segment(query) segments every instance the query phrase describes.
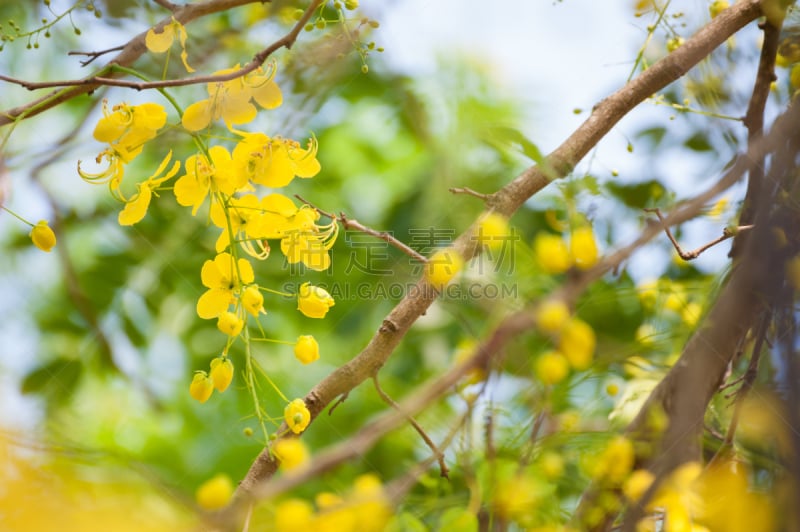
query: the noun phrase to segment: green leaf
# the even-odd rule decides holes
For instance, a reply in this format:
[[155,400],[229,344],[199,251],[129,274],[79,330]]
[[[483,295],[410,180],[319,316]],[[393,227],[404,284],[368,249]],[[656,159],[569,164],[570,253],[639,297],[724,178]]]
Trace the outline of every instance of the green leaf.
[[711,151],[713,147],[708,140],[707,136],[703,132],[698,132],[693,135],[684,142],[684,146],[694,151],[700,152],[704,152]]
[[449,508],[442,516],[440,520],[439,530],[452,530],[462,532],[477,532],[479,528],[477,517],[466,509],[456,508]]
[[509,127],[498,126],[490,129],[488,134],[485,140],[490,143],[500,148],[513,149],[519,151],[532,160],[546,173],[551,180],[558,177],[549,164],[545,155],[542,154],[538,147],[517,129]]
[[620,184],[612,182],[607,183],[606,187],[610,193],[619,199],[627,206],[634,209],[642,209],[655,206],[666,196],[666,190],[660,182],[655,180],[652,180],[641,183],[633,184]]
[[23,380],[21,387],[21,393],[26,394],[40,393],[54,395],[69,395],[73,390],[81,375],[83,367],[80,361],[72,359],[58,358],[30,372]]
[[412,514],[408,512],[404,512],[391,518],[387,524],[385,530],[387,532],[426,532],[429,530],[422,521]]

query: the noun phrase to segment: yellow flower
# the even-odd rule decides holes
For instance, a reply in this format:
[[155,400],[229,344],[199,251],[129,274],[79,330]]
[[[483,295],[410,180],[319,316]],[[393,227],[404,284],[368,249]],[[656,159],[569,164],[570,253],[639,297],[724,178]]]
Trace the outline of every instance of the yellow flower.
[[562,329],[559,341],[559,349],[564,355],[575,370],[581,371],[586,369],[591,365],[596,345],[596,337],[592,328],[585,322],[577,318],[571,318]]
[[157,33],[154,28],[149,29],[145,37],[145,43],[148,50],[155,53],[162,53],[167,51],[172,45],[177,35],[181,48],[181,60],[188,73],[196,70],[189,66],[187,59],[187,54],[185,46],[187,37],[187,33],[183,25],[173,17],[170,23],[163,26],[162,31]]
[[225,311],[218,316],[217,327],[222,333],[231,336],[237,336],[242,331],[244,324],[244,320],[234,313],[229,311]]
[[112,194],[125,202],[125,198],[118,192],[124,173],[124,165],[130,162],[142,151],[144,143],[154,138],[158,129],[164,126],[167,116],[163,106],[153,103],[147,103],[136,106],[121,104],[114,106],[111,112],[108,108],[107,101],[103,101],[103,115],[94,130],[94,136],[97,141],[109,143],[109,147],[96,157],[97,164],[101,164],[104,159],[108,164],[106,169],[97,173],[85,172],[81,167],[81,161],[78,161],[78,173],[86,181],[95,184],[108,183]]
[[570,241],[570,255],[574,264],[581,269],[589,269],[597,263],[599,255],[592,228],[589,226],[583,226],[573,231]]
[[483,217],[479,223],[477,239],[480,244],[484,245],[493,250],[501,249],[505,243],[509,241],[511,236],[508,218],[496,212],[490,212]]
[[730,7],[729,2],[724,0],[715,0],[709,7],[709,11],[711,18],[714,18],[720,14],[724,10]]
[[294,353],[296,358],[303,364],[308,364],[318,360],[320,356],[318,343],[312,335],[304,335],[299,337],[294,347]]
[[184,166],[185,174],[179,178],[175,184],[174,191],[178,203],[183,206],[191,206],[193,217],[207,196],[211,193],[213,202],[215,193],[220,192],[229,196],[246,184],[245,180],[235,174],[230,154],[223,146],[214,146],[209,149],[211,163],[204,154],[191,155],[186,161]]
[[338,225],[334,219],[329,225],[319,226],[314,222],[319,219],[320,215],[315,209],[305,206],[288,219],[286,224],[283,228],[283,237],[281,241],[281,250],[291,265],[302,261],[307,267],[316,271],[322,271],[330,267],[330,257],[328,252],[335,242],[338,235]]
[[311,415],[303,400],[298,398],[287,405],[284,411],[284,420],[293,433],[298,434],[304,431],[311,421]]
[[275,528],[276,532],[297,532],[307,530],[312,530],[314,515],[314,510],[312,505],[306,501],[299,499],[289,499],[278,504],[275,513]]
[[633,472],[625,482],[623,486],[623,494],[632,502],[638,501],[651,485],[655,478],[654,474],[647,470],[643,469],[640,469]]
[[263,296],[259,290],[258,285],[251,285],[245,289],[241,297],[242,307],[254,317],[258,317],[259,313],[266,313],[263,307]]
[[[469,339],[461,340],[456,347],[453,360],[455,364],[461,364],[469,360],[473,355],[478,347],[478,343],[475,340]],[[486,373],[484,369],[480,367],[474,367],[463,377],[463,383],[465,386],[475,384],[486,379]]]
[[276,441],[271,448],[272,451],[281,463],[281,468],[286,471],[291,471],[301,469],[308,464],[310,455],[306,446],[299,438],[284,438]]
[[212,360],[210,364],[210,379],[212,380],[214,388],[221,393],[225,391],[229,386],[233,378],[234,368],[230,359],[224,356],[220,356]]
[[537,311],[537,324],[540,330],[545,333],[551,334],[559,332],[570,317],[569,309],[563,301],[559,300],[548,300],[541,304]]
[[131,106],[125,103],[117,104],[109,112],[107,102],[105,99],[103,105],[103,116],[98,122],[93,133],[94,138],[100,142],[109,143],[126,164],[141,152],[144,143],[154,138],[157,131],[165,125],[167,116],[163,106],[153,103],[146,103],[139,105]]
[[[198,131],[208,126],[211,122],[222,118],[228,127],[232,124],[242,124],[250,122],[256,117],[257,110],[250,100],[255,100],[259,105],[267,109],[272,109],[279,106],[282,102],[282,95],[278,86],[274,81],[275,68],[271,68],[270,73],[266,76],[260,67],[259,69],[244,76],[227,81],[208,83],[207,88],[209,98],[195,103],[187,107],[182,118],[182,124],[188,131]],[[217,71],[213,75],[222,75],[231,73],[240,69],[238,64],[232,68]]]
[[47,220],[40,220],[32,229],[29,235],[34,245],[41,250],[49,253],[56,244],[56,238],[55,234],[48,224]]
[[569,373],[569,363],[565,356],[557,351],[550,351],[541,355],[536,363],[536,375],[545,385],[552,385],[561,382]]
[[299,143],[293,140],[277,137],[271,138],[262,133],[244,133],[243,138],[233,150],[233,159],[239,171],[255,184],[259,184],[271,188],[280,188],[289,184],[295,177],[310,178],[318,174],[322,168],[316,157],[318,147],[316,138],[312,137],[308,142],[307,148],[303,149]]
[[204,319],[211,319],[217,317],[228,309],[229,305],[235,303],[235,298],[242,284],[251,284],[254,280],[254,273],[251,265],[246,259],[240,258],[236,263],[229,253],[220,253],[212,260],[206,260],[201,271],[202,284],[209,289],[198,300],[196,309],[198,316]]
[[322,288],[311,285],[307,282],[301,285],[298,295],[298,310],[307,317],[323,319],[331,307],[334,306],[335,302],[328,292]]
[[546,273],[555,274],[559,274],[568,270],[571,264],[569,252],[566,244],[560,236],[541,232],[536,237],[533,244],[535,257],[542,270]]
[[216,252],[223,252],[230,244],[231,233],[234,239],[238,240],[242,248],[250,255],[260,260],[264,260],[269,256],[270,248],[263,234],[265,227],[272,227],[287,223],[284,218],[276,215],[267,220],[262,220],[266,215],[266,198],[261,200],[253,194],[249,194],[239,197],[229,197],[225,205],[219,202],[212,202],[210,210],[210,217],[212,221],[221,231],[216,243]]
[[633,443],[628,439],[622,436],[618,436],[611,440],[594,465],[593,478],[613,486],[619,486],[627,479],[634,464],[635,455]]
[[425,277],[432,286],[438,290],[442,289],[462,270],[464,263],[463,259],[454,249],[444,249],[435,252],[428,260],[425,269]]
[[196,500],[198,505],[202,508],[208,510],[213,510],[222,508],[228,503],[234,492],[234,485],[230,478],[224,474],[218,474],[213,477],[202,484],[196,491]]
[[170,151],[155,172],[142,183],[137,184],[138,193],[129,200],[123,210],[119,213],[118,220],[119,224],[123,226],[132,225],[143,219],[146,213],[150,203],[152,195],[155,194],[155,189],[167,180],[173,177],[178,171],[181,163],[177,160],[164,177],[156,177],[164,172],[173,152]]
[[214,388],[214,383],[204,371],[197,371],[194,376],[191,384],[190,385],[190,396],[201,403],[205,403],[209,399],[213,392]]

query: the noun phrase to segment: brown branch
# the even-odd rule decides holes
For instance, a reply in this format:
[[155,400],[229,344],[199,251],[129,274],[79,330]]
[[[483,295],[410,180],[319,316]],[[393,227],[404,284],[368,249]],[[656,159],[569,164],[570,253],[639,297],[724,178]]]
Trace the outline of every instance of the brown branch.
[[103,50],[90,52],[71,51],[66,54],[69,56],[87,56],[90,58],[79,62],[82,66],[86,66],[97,59],[103,55],[116,51],[120,51],[124,49],[124,45],[120,45],[115,47]]
[[[772,82],[777,78],[774,71],[776,55],[778,50],[780,27],[773,25],[769,17],[759,26],[763,29],[764,35],[756,77],[748,108],[743,121],[748,130],[748,144],[755,143],[763,134],[764,113]],[[759,195],[764,177],[763,159],[749,171],[747,190],[739,220],[740,225],[752,224]],[[744,234],[735,238],[728,256],[732,258],[737,256],[747,237]]]
[[491,194],[481,193],[467,187],[455,187],[447,189],[452,193],[455,194],[463,194],[472,196],[480,199],[484,201],[487,201],[491,198]]
[[[733,34],[760,15],[760,0],[746,0],[738,2],[715,18],[682,46],[652,66],[611,96],[599,103],[589,118],[547,158],[548,166],[556,176],[563,177],[627,113],[648,97],[684,74]],[[417,284],[386,318],[393,325],[392,329],[381,327],[359,354],[318,383],[306,396],[305,401],[311,411],[312,421],[331,401],[357,386],[376,372],[386,361],[413,324],[435,300],[435,293],[427,282],[420,278]],[[491,196],[489,203],[498,213],[509,216],[529,198],[547,185],[551,180],[541,168],[533,167],[525,171],[507,185]],[[266,485],[262,483],[274,474],[277,465],[266,448],[256,459],[240,484],[237,494],[240,499],[247,493],[263,494],[274,487],[275,482]],[[477,253],[472,228],[470,228],[453,242],[453,248],[468,260]],[[587,283],[592,275],[603,274],[615,258],[621,261],[633,252],[631,248],[617,252],[581,276]],[[717,187],[723,189],[736,181],[746,167],[746,162],[738,161]],[[668,222],[678,223],[692,212],[689,203],[668,218]],[[650,227],[639,240],[645,242],[659,231],[658,227]],[[700,206],[709,200],[704,198]]]
[[739,226],[733,230],[726,227],[723,231],[723,235],[691,251],[685,251],[676,240],[668,226],[663,225],[664,219],[658,207],[653,209],[643,209],[647,212],[655,213],[662,224],[665,232],[681,259],[688,261],[695,259],[705,251],[722,242],[733,237],[739,233],[753,228],[753,225],[743,226]]
[[[440,469],[440,476],[449,480],[449,469],[444,460],[444,453],[438,449],[436,445],[426,432],[413,417],[409,415],[407,420],[417,432],[434,454],[434,456],[438,461]],[[388,404],[396,410],[400,411],[400,407],[381,387],[377,375],[373,375],[373,382],[377,392],[384,402]]]
[[[303,16],[287,34],[256,54],[250,62],[237,71],[222,75],[212,76],[200,76],[175,80],[168,80],[152,82],[134,82],[103,77],[92,76],[78,80],[72,80],[53,82],[26,82],[0,74],[0,79],[21,85],[29,89],[51,87],[65,87],[60,90],[54,91],[32,102],[0,113],[0,126],[12,123],[19,119],[27,119],[77,96],[89,93],[104,85],[134,88],[138,90],[186,85],[235,79],[255,70],[262,65],[271,54],[283,47],[290,49],[302,29],[322,0],[313,0]],[[168,18],[164,19],[153,27],[160,28],[171,22],[173,18],[184,25],[201,17],[258,1],[259,0],[210,0],[199,4],[189,4],[178,9]],[[145,40],[146,32],[142,32],[126,44],[120,53],[100,70],[106,71],[115,65],[130,66],[146,51]]]
[[378,231],[362,224],[356,220],[349,218],[341,211],[338,216],[323,210],[303,198],[299,195],[295,194],[296,198],[305,204],[310,206],[322,215],[334,220],[338,221],[347,229],[353,229],[375,237],[388,243],[419,262],[426,263],[428,259],[404,243],[394,237],[391,233],[384,231]]
[[176,12],[179,8],[177,5],[172,3],[167,0],[153,0],[155,3],[164,8],[172,12]]

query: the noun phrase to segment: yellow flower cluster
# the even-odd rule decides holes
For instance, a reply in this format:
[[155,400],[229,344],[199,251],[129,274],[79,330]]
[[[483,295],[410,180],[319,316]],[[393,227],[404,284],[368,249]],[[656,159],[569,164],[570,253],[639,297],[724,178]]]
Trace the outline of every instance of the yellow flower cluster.
[[281,502],[275,510],[275,520],[273,529],[277,532],[292,532],[300,530],[334,530],[338,532],[379,532],[384,530],[393,512],[388,498],[378,477],[372,474],[366,474],[355,479],[352,489],[343,496],[327,492],[320,493],[315,497],[316,507],[305,500],[294,498]]
[[594,266],[599,260],[599,252],[591,226],[582,226],[573,230],[570,237],[569,245],[559,236],[554,234],[541,232],[536,236],[533,245],[534,254],[540,267],[545,273],[554,274],[564,273],[573,266],[579,269],[586,270]]
[[549,385],[557,384],[567,377],[571,368],[577,371],[588,369],[591,365],[596,347],[596,337],[592,327],[579,318],[571,317],[569,309],[563,301],[557,300],[547,300],[540,305],[536,313],[537,327],[543,333],[552,337],[556,343],[557,349],[549,351],[539,356],[535,364],[535,373],[542,382]]

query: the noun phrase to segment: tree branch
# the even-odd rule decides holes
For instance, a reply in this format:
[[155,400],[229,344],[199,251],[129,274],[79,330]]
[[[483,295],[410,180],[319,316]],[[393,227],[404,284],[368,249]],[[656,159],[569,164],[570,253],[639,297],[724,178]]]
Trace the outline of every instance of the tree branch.
[[[87,94],[104,85],[134,88],[138,90],[188,85],[235,79],[255,70],[273,53],[283,47],[291,48],[300,32],[322,0],[313,0],[303,16],[287,34],[259,52],[243,67],[229,74],[210,76],[200,76],[181,79],[150,82],[136,82],[105,77],[91,76],[83,79],[51,82],[26,82],[0,74],[0,79],[21,85],[31,90],[39,88],[56,87],[68,87],[53,92],[30,103],[0,113],[0,127],[14,122],[19,119],[27,119],[64,102],[83,94]],[[171,16],[158,23],[154,28],[162,28],[174,18],[184,25],[200,17],[258,1],[259,0],[211,0],[201,4],[189,4],[176,10]],[[130,66],[146,51],[145,40],[146,32],[142,32],[126,44],[120,53],[105,66],[99,72],[109,71],[114,65]],[[115,76],[112,69],[111,76]]]

